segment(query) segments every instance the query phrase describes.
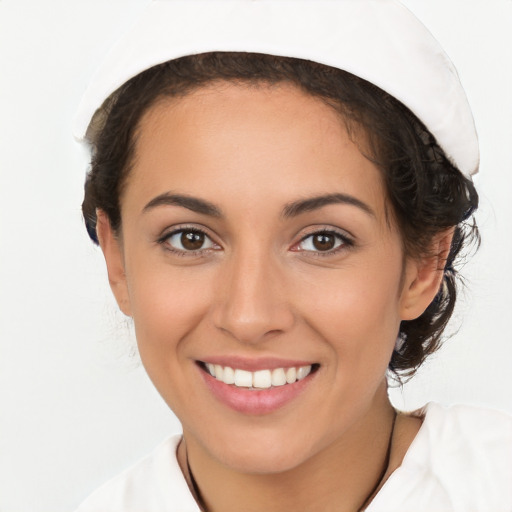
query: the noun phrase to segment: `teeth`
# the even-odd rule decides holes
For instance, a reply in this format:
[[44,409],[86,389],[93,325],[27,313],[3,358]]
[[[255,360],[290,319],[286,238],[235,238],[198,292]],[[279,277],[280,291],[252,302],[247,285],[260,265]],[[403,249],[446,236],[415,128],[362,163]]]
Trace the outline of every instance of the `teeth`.
[[286,378],[285,372],[283,368],[279,368],[272,371],[271,382],[273,386],[281,386],[287,383]]
[[256,388],[270,388],[272,384],[271,374],[271,370],[260,370],[262,371],[257,371],[253,373],[252,378],[252,386]]
[[228,366],[214,365],[210,363],[206,363],[206,367],[208,371],[214,378],[227,384],[233,384],[238,387],[263,389],[267,389],[271,387],[277,387],[293,383],[306,377],[311,373],[312,367],[311,365],[299,367],[283,368],[261,370],[253,372],[239,369],[234,369]]
[[223,382],[227,384],[234,384],[235,382],[235,374],[234,370],[230,367],[225,367],[224,369],[223,378]]
[[[252,387],[253,377],[252,373],[244,370],[236,369],[234,373],[234,384],[238,387]],[[221,378],[217,380],[222,380],[222,378]]]
[[293,366],[292,368],[288,368],[286,371],[286,381],[288,384],[292,383],[296,381],[296,370]]
[[223,367],[219,365],[215,365],[215,377],[219,380],[223,380]]
[[302,367],[298,368],[297,373],[297,380],[301,380],[305,378],[311,371],[311,366],[304,366],[306,367]]

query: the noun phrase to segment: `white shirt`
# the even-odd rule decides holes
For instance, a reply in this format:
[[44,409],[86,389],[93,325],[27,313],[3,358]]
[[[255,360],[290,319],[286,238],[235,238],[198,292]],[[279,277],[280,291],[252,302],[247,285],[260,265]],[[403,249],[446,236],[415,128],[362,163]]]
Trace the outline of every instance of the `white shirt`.
[[[512,512],[512,418],[499,412],[465,406],[444,407],[431,402],[423,410],[425,416],[422,426],[407,452],[400,467],[394,471],[365,512]],[[75,512],[201,512],[190,492],[176,459],[176,450],[182,435],[174,435],[161,444],[151,454],[98,489]]]

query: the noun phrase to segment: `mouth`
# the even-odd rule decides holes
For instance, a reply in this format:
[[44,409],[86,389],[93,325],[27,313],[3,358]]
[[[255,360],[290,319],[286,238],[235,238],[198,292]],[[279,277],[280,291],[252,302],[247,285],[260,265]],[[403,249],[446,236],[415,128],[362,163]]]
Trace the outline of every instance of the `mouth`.
[[264,416],[279,411],[305,393],[309,389],[315,389],[313,382],[317,380],[316,376],[321,367],[318,363],[308,364],[301,362],[282,362],[274,360],[262,361],[239,360],[233,359],[230,366],[226,365],[227,361],[219,360],[215,361],[196,361],[197,366],[207,388],[216,400],[238,413],[251,416]]
[[262,369],[255,371],[250,371],[243,369],[200,361],[196,362],[202,370],[217,381],[233,387],[256,391],[261,390],[265,390],[293,385],[319,370],[320,365],[316,363],[307,365]]

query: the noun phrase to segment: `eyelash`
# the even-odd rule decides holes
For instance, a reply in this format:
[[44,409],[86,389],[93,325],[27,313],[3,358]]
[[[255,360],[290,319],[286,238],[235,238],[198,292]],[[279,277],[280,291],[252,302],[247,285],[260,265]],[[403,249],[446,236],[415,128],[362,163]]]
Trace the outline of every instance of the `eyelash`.
[[[165,234],[158,239],[157,243],[163,246],[168,251],[182,257],[193,256],[200,256],[212,251],[218,250],[219,245],[215,243],[206,231],[197,227],[180,226]],[[293,246],[291,250],[294,252],[300,252],[309,253],[310,256],[317,257],[326,257],[335,255],[344,250],[350,249],[355,245],[353,240],[344,234],[331,229],[318,229],[302,237],[300,241]],[[190,250],[180,249],[172,246],[169,241],[172,237],[183,233],[189,233],[203,235],[213,247],[200,248],[195,250]],[[325,251],[317,250],[296,249],[302,244],[309,239],[321,235],[333,236],[340,244],[331,249]]]
[[305,252],[314,257],[327,257],[335,255],[342,251],[354,247],[354,241],[346,235],[332,229],[320,229],[307,234],[296,244],[295,243],[294,248],[299,246],[309,239],[319,235],[326,235],[335,237],[336,241],[340,241],[339,245],[329,250],[324,251],[316,250],[292,249],[298,252]]
[[[181,226],[166,233],[157,240],[157,243],[163,246],[165,250],[169,251],[176,255],[185,257],[190,256],[198,256],[205,255],[205,253],[213,250],[217,250],[218,244],[215,243],[205,230],[195,227]],[[214,247],[201,248],[194,250],[188,250],[176,248],[171,245],[169,241],[172,237],[180,234],[184,234],[189,233],[203,235]]]

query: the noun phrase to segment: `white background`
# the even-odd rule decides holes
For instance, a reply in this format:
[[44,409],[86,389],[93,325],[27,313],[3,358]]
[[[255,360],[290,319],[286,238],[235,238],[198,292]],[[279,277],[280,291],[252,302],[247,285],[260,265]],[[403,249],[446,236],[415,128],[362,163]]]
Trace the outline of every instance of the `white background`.
[[[133,345],[129,327],[117,310],[108,289],[101,253],[87,239],[80,212],[86,155],[71,135],[71,119],[92,72],[127,22],[135,17],[148,0],[0,0],[0,512],[61,512],[72,509],[95,487],[144,454],[180,425],[155,392],[131,352]],[[476,178],[483,206],[478,217],[484,244],[475,258],[466,266],[467,288],[465,301],[458,310],[452,330],[459,330],[443,349],[404,389],[391,391],[396,405],[410,410],[429,400],[487,405],[512,412],[512,335],[509,327],[512,314],[512,6],[511,0],[406,0],[406,4],[422,18],[455,61],[473,107],[481,142],[481,174]]]

